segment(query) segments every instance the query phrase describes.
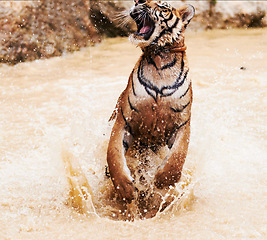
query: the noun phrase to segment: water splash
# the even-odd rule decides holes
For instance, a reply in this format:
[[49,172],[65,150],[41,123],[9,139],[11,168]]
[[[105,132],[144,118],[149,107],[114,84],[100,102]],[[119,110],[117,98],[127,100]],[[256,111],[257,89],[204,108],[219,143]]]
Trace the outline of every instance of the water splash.
[[181,179],[172,188],[172,186],[161,189],[156,188],[154,184],[154,177],[158,168],[170,150],[166,147],[164,147],[156,154],[151,150],[146,148],[142,150],[138,149],[138,151],[130,151],[127,157],[128,165],[136,182],[135,184],[138,190],[133,204],[127,206],[128,213],[129,211],[132,219],[146,219],[155,217],[159,217],[171,211],[172,213],[179,214],[180,210],[185,208],[193,198],[193,190],[194,186],[193,179],[193,171],[189,169],[184,169]]
[[[135,195],[135,198],[131,204],[127,204],[120,199],[116,193],[111,180],[107,177],[100,180],[97,186],[93,186],[94,192],[90,184],[88,179],[77,158],[63,146],[61,155],[64,163],[66,175],[69,185],[69,194],[68,205],[80,213],[85,214],[93,214],[98,216],[115,220],[133,221],[140,219],[147,219],[155,217],[160,217],[165,214],[170,212],[174,214],[178,214],[180,210],[185,208],[189,203],[193,195],[193,185],[192,181],[193,171],[186,168],[179,182],[173,187],[162,189],[157,189],[154,185],[154,178],[157,168],[162,161],[162,159],[168,152],[167,148],[163,148],[157,155],[151,150],[147,149],[140,150],[134,149],[130,150],[127,155],[127,162],[133,176],[136,180],[135,186],[138,189]],[[92,173],[95,170],[91,169]]]
[[69,188],[69,195],[68,204],[78,211],[79,212],[85,214],[96,214],[96,212],[95,208],[93,204],[93,195],[92,190],[84,173],[82,170],[80,165],[77,159],[69,152],[63,147],[61,154],[64,163],[66,174],[67,180],[68,178]]

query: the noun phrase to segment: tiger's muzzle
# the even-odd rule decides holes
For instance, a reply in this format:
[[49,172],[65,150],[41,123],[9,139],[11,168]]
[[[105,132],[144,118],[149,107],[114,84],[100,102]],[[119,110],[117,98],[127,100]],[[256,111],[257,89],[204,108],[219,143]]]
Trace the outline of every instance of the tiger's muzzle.
[[155,27],[155,23],[150,16],[147,8],[143,6],[139,5],[137,5],[131,10],[130,15],[136,23],[137,27],[137,32],[133,33],[137,36],[143,37],[144,40],[148,40],[151,36],[153,34]]

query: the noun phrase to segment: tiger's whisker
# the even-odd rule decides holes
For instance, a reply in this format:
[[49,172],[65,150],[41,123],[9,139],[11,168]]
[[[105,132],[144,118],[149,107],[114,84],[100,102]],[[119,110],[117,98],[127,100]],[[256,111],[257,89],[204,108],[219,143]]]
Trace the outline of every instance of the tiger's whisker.
[[126,19],[124,20],[120,23],[117,25],[120,27],[126,26],[130,21],[132,19]]

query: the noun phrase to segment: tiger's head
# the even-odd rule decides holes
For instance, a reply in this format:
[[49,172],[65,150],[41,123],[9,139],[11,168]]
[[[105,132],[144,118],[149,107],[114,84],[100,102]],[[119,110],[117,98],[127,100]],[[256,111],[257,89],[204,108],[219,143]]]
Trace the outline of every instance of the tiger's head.
[[183,41],[184,35],[184,31],[187,26],[194,15],[195,11],[194,7],[190,5],[185,6],[179,9],[175,9],[167,3],[158,3],[161,1],[143,0],[134,0],[135,5],[130,11],[130,15],[136,23],[137,27],[137,32],[133,33],[130,37],[131,42],[140,47],[143,48],[150,46],[157,46],[162,47]]

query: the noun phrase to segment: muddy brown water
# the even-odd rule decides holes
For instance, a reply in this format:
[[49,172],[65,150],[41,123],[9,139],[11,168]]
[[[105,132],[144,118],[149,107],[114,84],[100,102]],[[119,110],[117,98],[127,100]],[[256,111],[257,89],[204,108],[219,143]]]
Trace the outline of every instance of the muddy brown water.
[[11,66],[0,65],[0,102],[0,239],[253,239],[266,239],[267,211],[266,201],[267,119],[267,67],[267,29],[241,30],[215,31],[186,34],[191,77],[193,82],[194,98],[192,113],[192,131],[189,152],[184,169],[182,180],[168,193],[173,196],[170,206],[153,218],[144,220],[139,220],[135,204],[128,206],[127,210],[116,200],[110,180],[105,177],[106,152],[111,126],[107,121],[110,116],[121,91],[125,88],[129,74],[140,54],[140,50],[131,45],[126,38],[108,39],[98,46],[56,58]]

